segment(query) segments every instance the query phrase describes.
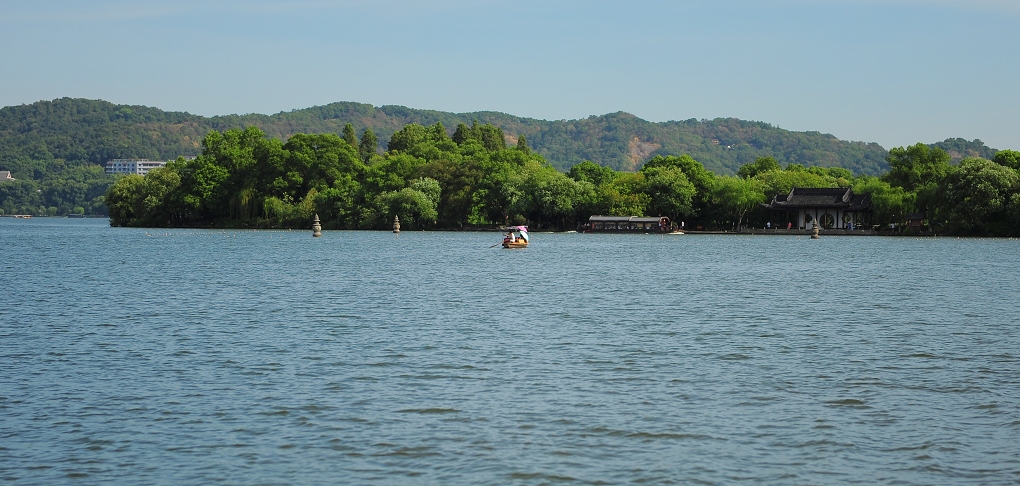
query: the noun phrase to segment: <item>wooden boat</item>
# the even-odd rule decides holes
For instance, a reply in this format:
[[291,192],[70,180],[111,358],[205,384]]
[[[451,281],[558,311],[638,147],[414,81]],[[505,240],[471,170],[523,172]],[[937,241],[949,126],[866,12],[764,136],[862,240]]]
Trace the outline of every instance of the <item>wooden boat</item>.
[[506,234],[502,243],[502,248],[513,249],[525,248],[528,246],[530,239],[526,226],[514,226],[505,228]]

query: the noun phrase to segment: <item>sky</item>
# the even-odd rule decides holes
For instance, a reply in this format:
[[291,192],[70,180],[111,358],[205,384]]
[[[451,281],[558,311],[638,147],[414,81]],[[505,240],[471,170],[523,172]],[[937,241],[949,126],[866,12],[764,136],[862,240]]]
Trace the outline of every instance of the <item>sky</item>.
[[979,139],[996,149],[1020,149],[1020,0],[638,0],[616,1],[582,0],[376,0],[234,0],[130,1],[108,0],[0,0],[0,107],[66,97],[97,99],[208,116],[253,113],[269,114],[344,101],[455,112],[494,111],[547,120],[572,119],[623,111],[653,122],[729,117],[766,122],[787,130],[828,132],[843,140],[876,142],[888,148],[955,138]]

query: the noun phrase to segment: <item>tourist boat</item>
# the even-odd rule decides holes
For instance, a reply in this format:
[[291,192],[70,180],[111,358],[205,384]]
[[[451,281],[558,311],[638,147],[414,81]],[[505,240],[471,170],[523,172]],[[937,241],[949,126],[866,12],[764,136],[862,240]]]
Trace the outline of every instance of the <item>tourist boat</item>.
[[506,234],[502,243],[502,248],[526,248],[528,245],[530,240],[526,226],[513,226],[505,228]]
[[623,233],[672,233],[674,228],[668,217],[662,216],[649,217],[631,216],[610,216],[594,215],[589,218],[588,224],[582,227],[585,233],[592,232]]

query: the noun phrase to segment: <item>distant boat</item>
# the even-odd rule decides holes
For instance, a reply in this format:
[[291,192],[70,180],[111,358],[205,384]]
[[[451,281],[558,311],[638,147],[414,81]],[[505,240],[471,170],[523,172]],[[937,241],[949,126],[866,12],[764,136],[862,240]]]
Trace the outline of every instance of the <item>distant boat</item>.
[[14,215],[15,218],[22,219],[31,219],[32,217],[32,215],[23,214],[21,215]]
[[610,216],[594,215],[589,218],[588,224],[583,227],[584,232],[631,233],[670,233],[672,226],[668,217],[662,216],[649,217],[631,216]]
[[502,243],[502,247],[510,249],[525,248],[528,246],[530,239],[527,228],[526,226],[511,226],[503,229],[507,232]]

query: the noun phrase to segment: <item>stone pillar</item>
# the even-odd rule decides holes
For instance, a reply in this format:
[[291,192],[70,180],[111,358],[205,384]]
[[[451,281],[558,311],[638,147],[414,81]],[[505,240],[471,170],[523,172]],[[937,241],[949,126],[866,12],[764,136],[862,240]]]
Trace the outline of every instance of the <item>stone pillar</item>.
[[315,214],[312,225],[313,237],[321,237],[322,233],[321,232],[321,227],[319,218],[317,214]]
[[819,233],[819,227],[817,223],[817,221],[813,221],[812,231],[810,239],[818,239],[820,238]]
[[392,233],[399,233],[400,231],[400,226],[399,217],[395,215],[394,220]]

